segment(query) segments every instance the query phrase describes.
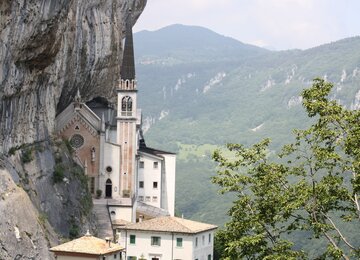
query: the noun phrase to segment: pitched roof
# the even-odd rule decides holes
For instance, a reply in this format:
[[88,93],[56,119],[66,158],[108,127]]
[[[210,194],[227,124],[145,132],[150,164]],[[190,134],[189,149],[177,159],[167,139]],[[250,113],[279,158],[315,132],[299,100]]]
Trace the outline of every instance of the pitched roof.
[[90,235],[87,235],[71,241],[51,248],[50,251],[57,252],[78,253],[83,254],[100,255],[104,255],[120,251],[124,249],[122,246],[112,243],[110,243],[110,248],[108,242],[102,239]]
[[144,146],[140,146],[139,151],[142,152],[149,154],[160,156],[159,155],[167,154],[171,155],[175,155],[176,153],[169,152],[156,149]]
[[210,230],[218,228],[217,226],[209,224],[194,221],[176,217],[171,217],[168,216],[164,217],[160,217],[132,224],[127,225],[123,228],[127,230],[151,231],[165,232],[178,233],[183,233],[194,234]]

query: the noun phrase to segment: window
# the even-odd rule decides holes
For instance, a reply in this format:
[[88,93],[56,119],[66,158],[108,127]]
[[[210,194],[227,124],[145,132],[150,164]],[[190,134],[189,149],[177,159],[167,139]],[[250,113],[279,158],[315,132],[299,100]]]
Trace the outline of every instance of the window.
[[153,168],[156,169],[158,168],[158,162],[154,162],[153,164]]
[[176,241],[176,246],[178,247],[182,247],[183,245],[183,239],[181,238],[177,238]]
[[199,246],[198,245],[198,237],[196,237],[195,242],[195,247]]
[[143,181],[139,181],[139,188],[144,188],[144,182]]
[[138,201],[143,201],[144,199],[144,197],[143,196],[139,196],[138,199]]
[[90,180],[90,191],[93,195],[95,191],[95,177],[91,177]]
[[210,254],[209,254],[207,259],[210,260],[212,259],[212,255]]
[[136,242],[136,235],[130,235],[130,244],[135,244]]
[[144,168],[144,161],[140,161],[139,164],[139,168]]
[[202,239],[202,244],[205,245],[205,236],[203,234]]
[[152,199],[153,202],[157,202],[158,201],[158,197],[157,196],[153,196]]
[[112,172],[112,167],[111,166],[107,166],[106,169],[107,172],[110,173]]
[[211,232],[208,237],[208,241],[210,245],[211,242]]
[[70,145],[74,148],[76,149],[81,147],[84,143],[84,139],[83,136],[82,136],[78,134],[74,134],[71,138],[70,141]]
[[114,254],[114,259],[118,258],[117,257],[117,254]]
[[146,202],[150,202],[151,198],[150,196],[146,196],[145,199]]
[[132,98],[128,96],[126,96],[122,98],[121,109],[122,112],[121,113],[122,116],[131,116],[132,114]]
[[137,257],[135,256],[128,256],[127,260],[137,260]]
[[151,245],[154,246],[160,246],[161,244],[161,238],[156,236],[152,236],[151,239]]
[[158,188],[158,182],[153,182],[153,188],[156,189]]

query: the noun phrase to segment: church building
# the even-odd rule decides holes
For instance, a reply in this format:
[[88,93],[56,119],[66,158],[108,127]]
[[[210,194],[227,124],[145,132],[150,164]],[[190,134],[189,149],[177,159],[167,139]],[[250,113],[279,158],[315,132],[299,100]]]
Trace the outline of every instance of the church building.
[[106,199],[112,222],[126,221],[133,222],[140,218],[145,220],[160,216],[174,216],[175,206],[175,174],[176,154],[151,148],[146,146],[142,131],[142,124],[141,111],[137,106],[137,96],[138,92],[135,75],[135,66],[132,29],[131,13],[129,11],[126,28],[126,34],[119,86],[116,87],[117,104],[110,104],[106,99],[99,97],[87,103],[83,102],[79,90],[76,95],[73,102],[56,117],[56,133],[68,141],[74,150],[74,158],[83,168],[89,179],[89,190],[95,198]]

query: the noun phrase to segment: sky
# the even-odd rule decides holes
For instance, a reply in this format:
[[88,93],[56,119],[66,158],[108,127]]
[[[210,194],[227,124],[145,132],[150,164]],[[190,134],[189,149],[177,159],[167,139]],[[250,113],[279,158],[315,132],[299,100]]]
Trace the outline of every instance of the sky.
[[276,50],[296,49],[305,49],[349,37],[360,35],[360,0],[147,0],[147,6],[134,28],[135,32],[143,30],[153,31],[172,24],[196,25],[205,27],[223,35],[232,37],[242,42]]

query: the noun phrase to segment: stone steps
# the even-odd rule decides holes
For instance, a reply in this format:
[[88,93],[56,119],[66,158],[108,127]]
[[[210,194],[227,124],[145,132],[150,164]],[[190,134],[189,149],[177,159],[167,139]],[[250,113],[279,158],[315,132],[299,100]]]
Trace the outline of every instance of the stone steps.
[[105,204],[100,204],[94,203],[93,209],[93,213],[94,213],[97,219],[97,224],[98,222],[97,228],[98,234],[97,232],[97,237],[104,239],[105,237],[109,237],[113,240],[114,239],[110,216],[108,210],[107,205]]

